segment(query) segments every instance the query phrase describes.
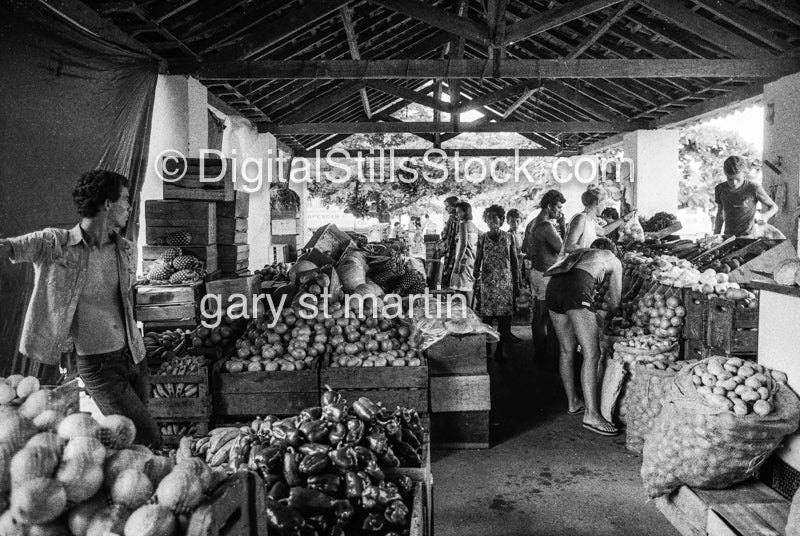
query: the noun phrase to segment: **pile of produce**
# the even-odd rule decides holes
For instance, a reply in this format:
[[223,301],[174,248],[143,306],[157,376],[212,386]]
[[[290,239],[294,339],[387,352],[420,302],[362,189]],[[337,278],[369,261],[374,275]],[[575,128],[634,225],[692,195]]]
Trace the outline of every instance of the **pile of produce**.
[[716,297],[722,298],[736,302],[738,306],[752,308],[757,307],[758,303],[757,296],[753,293],[745,289],[741,289],[738,283],[733,282],[729,282],[727,273],[717,273],[712,270],[705,270],[699,277],[697,282],[691,286],[691,290],[704,293],[709,299]]
[[674,388],[667,393],[662,409],[645,440],[643,451],[642,477],[649,496],[656,497],[672,491],[683,484],[708,489],[727,488],[753,475],[784,438],[796,430],[800,421],[800,401],[790,388],[785,385],[786,374],[736,358],[713,357],[683,368],[674,379]]
[[152,368],[159,367],[162,363],[167,362],[184,353],[186,349],[186,338],[193,332],[190,330],[184,330],[176,329],[174,330],[166,330],[160,333],[152,332],[146,332],[143,337],[146,350],[146,357],[148,365]]
[[[635,326],[643,329],[649,334],[662,338],[676,339],[680,336],[686,314],[686,309],[679,294],[668,296],[661,292],[657,291],[647,293],[639,299],[636,309],[633,314],[632,321]],[[643,339],[641,343],[647,343]]]
[[664,212],[658,212],[649,219],[645,220],[641,217],[640,220],[642,227],[645,232],[657,232],[667,228],[678,222],[677,217],[672,214]]
[[146,276],[149,283],[154,285],[163,284],[184,284],[202,280],[204,276],[203,263],[196,257],[192,255],[184,255],[178,244],[167,244],[175,247],[170,247],[162,254],[161,258],[152,264]]
[[193,349],[216,348],[220,348],[224,349],[230,347],[237,338],[241,336],[247,325],[246,320],[240,318],[231,320],[227,315],[224,315],[219,326],[212,328],[207,328],[201,325],[196,328],[190,334],[191,345]]
[[[165,361],[154,374],[158,375],[181,376],[196,375],[200,373],[202,367],[206,366],[206,361],[204,357],[200,356],[184,356],[180,357],[176,357],[169,361]],[[184,383],[180,382],[172,383],[168,383],[152,382],[151,389],[153,398],[164,398],[195,397],[199,396],[197,383]]]
[[213,472],[202,460],[193,459],[177,464],[169,457],[157,456],[144,447],[132,445],[136,432],[134,425],[126,416],[112,415],[96,421],[89,414],[77,413],[65,416],[51,402],[47,390],[30,395],[18,410],[7,406],[0,408],[0,534],[17,536],[46,535],[102,536],[110,533],[127,536],[159,535],[170,536],[186,529],[189,516],[205,497],[204,492],[211,490],[226,475]]
[[279,534],[401,534],[409,527],[413,484],[408,477],[386,478],[382,467],[419,467],[423,432],[418,413],[413,410],[400,408],[390,411],[362,397],[349,406],[336,392],[327,391],[323,394],[321,407],[308,408],[296,416],[280,420],[274,417],[254,420],[249,427],[216,429],[207,438],[183,440],[179,451],[205,457],[211,465],[234,471],[249,469],[260,473],[269,491],[266,511],[269,529]]
[[420,366],[421,362],[417,348],[410,339],[410,329],[398,319],[384,319],[379,313],[376,319],[370,309],[365,307],[365,315],[351,314],[349,319],[343,318],[330,328],[331,337],[330,342],[332,350],[329,354],[328,367],[372,367],[395,366]]
[[670,339],[666,339],[652,335],[636,336],[630,339],[622,339],[614,344],[614,358],[619,360],[627,364],[642,363],[655,363],[660,362],[666,364],[676,361],[679,353],[677,341]]
[[289,280],[288,271],[290,267],[290,263],[278,262],[274,262],[271,264],[265,265],[262,269],[254,271],[254,275],[259,276],[262,283],[270,281],[283,282],[288,282]]
[[[160,433],[164,436],[177,436],[182,438],[185,437],[197,435],[198,431],[197,423],[182,422],[168,423],[161,422],[159,425]],[[174,443],[172,443],[173,447]]]
[[0,405],[5,404],[21,402],[34,393],[40,390],[40,382],[36,377],[30,376],[23,376],[18,374],[14,374],[4,378],[0,376]]

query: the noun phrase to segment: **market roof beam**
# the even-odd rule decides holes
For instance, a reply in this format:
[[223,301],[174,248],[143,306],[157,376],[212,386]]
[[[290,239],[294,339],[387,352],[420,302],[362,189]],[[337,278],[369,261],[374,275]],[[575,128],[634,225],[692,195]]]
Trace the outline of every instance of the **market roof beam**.
[[[348,6],[342,6],[339,11],[345,29],[346,37],[350,54],[353,60],[360,60],[361,58],[356,36],[356,32],[352,16],[352,8]],[[359,91],[366,118],[370,118],[372,114],[366,88],[361,87]]]
[[350,0],[311,0],[302,7],[290,10],[286,15],[271,21],[250,32],[234,45],[226,48],[215,54],[208,56],[209,61],[220,61],[243,60],[256,55],[290,35],[298,32],[335,12],[340,8],[348,4]]
[[451,112],[450,104],[414,90],[387,81],[379,80],[375,80],[368,83],[369,86],[377,90],[436,110],[447,113]]
[[732,106],[739,106],[742,102],[757,98],[763,94],[764,81],[757,81],[745,86],[737,89],[723,95],[718,96],[658,118],[652,121],[651,128],[660,128],[674,125],[678,123],[694,119],[710,112],[717,112]]
[[369,2],[428,24],[446,31],[452,34],[461,36],[486,46],[490,46],[489,29],[487,25],[473,20],[450,13],[417,0],[368,0]]
[[[366,122],[344,123],[333,122],[319,123],[297,123],[293,124],[279,123],[258,123],[259,132],[268,132],[281,135],[306,134],[387,133],[423,133],[452,132],[452,125],[432,122]],[[460,132],[523,132],[530,133],[545,132],[568,133],[601,132],[615,132],[630,129],[632,124],[628,122],[602,122],[598,121],[578,122],[515,122],[493,122],[481,124],[461,123]],[[647,128],[647,123],[642,121],[637,128]]]
[[[383,150],[383,157],[388,159],[391,155],[395,157],[422,157],[426,155],[442,155],[441,150],[448,157],[456,156],[465,158],[472,157],[512,157],[516,156],[522,157],[551,157],[556,156],[556,151],[551,149],[477,149],[471,148],[459,149],[409,148],[396,148]],[[369,150],[351,149],[346,149],[351,157],[360,152],[363,157],[381,158],[381,153],[376,151],[371,154]],[[294,154],[293,156],[309,158],[317,157],[317,150],[313,149]],[[344,158],[343,154],[332,158]],[[320,149],[321,156],[325,156]]]
[[800,26],[800,10],[797,6],[796,0],[754,0],[752,1],[764,8],[789,21],[796,25]]
[[673,0],[666,1],[662,0],[636,0],[642,5],[667,19],[678,26],[694,34],[732,54],[736,57],[745,58],[769,57],[769,53],[754,43],[727,29],[713,21],[698,14]]
[[174,61],[170,63],[170,74],[191,74],[202,80],[269,79],[375,79],[398,78],[403,79],[462,78],[519,78],[523,79],[596,78],[764,78],[788,75],[800,71],[800,57],[775,57],[757,58],[759,59],[601,59],[547,60],[531,59],[507,60],[494,65],[485,60],[467,59],[459,60],[291,60],[219,61]]
[[549,9],[545,12],[522,20],[507,27],[503,41],[505,45],[531,37],[554,28],[571,21],[601,10],[621,2],[623,0],[574,0],[553,9]]
[[753,14],[740,11],[723,0],[693,0],[697,5],[710,12],[732,25],[762,42],[767,44],[783,52],[793,48],[791,44],[776,35]]
[[607,17],[588,35],[584,38],[578,46],[565,56],[565,59],[576,59],[587,50],[593,46],[597,41],[601,37],[615,24],[619,21],[628,10],[635,4],[635,0],[628,0],[616,8],[614,12]]

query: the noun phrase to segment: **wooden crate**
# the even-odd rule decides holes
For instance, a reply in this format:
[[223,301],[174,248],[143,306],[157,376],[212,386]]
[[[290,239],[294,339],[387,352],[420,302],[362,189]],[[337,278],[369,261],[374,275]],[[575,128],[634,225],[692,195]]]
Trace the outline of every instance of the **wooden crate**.
[[765,534],[782,534],[786,523],[790,502],[762,483],[754,479],[724,490],[700,490],[683,486],[671,494],[655,499],[655,505],[682,536],[706,536]]
[[289,256],[289,248],[287,244],[274,244],[270,246],[269,253],[268,262],[272,263],[279,262],[288,262]]
[[260,478],[252,472],[242,471],[233,474],[214,491],[209,499],[201,504],[191,515],[185,536],[255,536],[267,534],[266,519],[264,513],[264,503],[266,492],[261,493],[256,491],[257,484],[264,486]]
[[226,245],[218,245],[218,267],[224,273],[229,274],[233,274],[238,272],[247,270],[249,267],[249,246],[245,244]]
[[[230,303],[230,297],[236,294],[241,294],[247,299],[248,309],[252,314],[252,306],[253,296],[257,296],[261,294],[260,283],[260,277],[252,275],[245,277],[228,277],[206,283],[206,294],[218,296],[220,304],[226,309]],[[208,300],[209,306],[216,306],[216,301]]]
[[471,334],[467,335],[449,335],[426,350],[430,375],[432,376],[485,374],[487,370],[487,361],[485,355],[486,336],[481,334],[477,335]]
[[[197,419],[208,420],[211,416],[211,398],[209,388],[209,379],[207,367],[201,367],[197,374],[177,376],[173,375],[151,374],[149,378],[149,389],[150,397],[148,401],[148,411],[155,418],[164,418],[190,420]],[[156,384],[181,384],[187,385],[196,384],[198,388],[197,396],[190,397],[154,398],[152,394]]]
[[217,230],[217,244],[224,245],[247,244],[248,236],[248,220],[245,218],[228,218],[217,216],[217,220],[216,224]]
[[432,448],[445,450],[452,449],[476,449],[489,448],[490,444],[490,411],[480,411],[437,413],[431,413],[431,440]]
[[[177,175],[185,169],[185,174],[178,180],[174,182],[163,181],[163,199],[168,200],[225,201],[235,201],[235,196],[234,184],[232,180],[232,173],[233,165],[230,159],[223,160],[204,158],[202,175],[208,180],[201,182],[201,159],[197,158],[184,159],[185,165],[179,168]],[[166,164],[166,171],[171,171],[176,169],[175,165]],[[176,176],[169,172],[167,177]],[[218,180],[211,180],[221,176]]]
[[[203,262],[205,272],[212,273],[218,270],[217,245],[191,245],[189,246],[184,246],[180,248],[185,255],[193,255]],[[169,246],[160,246],[144,245],[142,249],[142,264],[143,272],[146,273],[154,262],[160,259],[165,251],[172,248]]]
[[375,402],[380,402],[390,410],[398,406],[416,409],[420,413],[427,413],[429,408],[428,395],[428,361],[423,357],[421,366],[387,367],[334,367],[324,366],[320,372],[320,385],[323,390],[326,385],[336,391],[340,391],[343,397],[351,403],[361,397],[366,397]]
[[148,324],[158,324],[164,327],[187,327],[199,323],[200,317],[200,302],[205,291],[204,282],[195,282],[187,285],[140,285],[135,288],[136,317],[138,321]]
[[430,376],[430,410],[432,414],[441,413],[486,411],[491,410],[490,381],[490,375],[486,374],[473,375]]
[[[207,435],[209,430],[209,420],[162,418],[153,418],[160,429],[162,425],[174,424],[181,425],[194,425],[197,430],[190,436],[197,437],[203,437]],[[163,447],[175,448],[179,443],[184,434],[169,434],[161,433]]]
[[185,231],[191,235],[191,245],[208,245],[217,243],[217,224],[216,203],[196,201],[195,202],[179,201],[145,200],[146,242],[154,246],[159,240],[176,231]]
[[217,202],[217,216],[224,218],[249,218],[250,193],[238,190],[233,190],[234,201],[221,201]]
[[221,362],[216,365],[213,378],[214,415],[223,418],[274,415],[293,415],[308,407],[319,406],[319,365],[315,362],[312,368],[300,371],[249,372],[229,373],[221,371]]
[[723,354],[755,354],[758,350],[758,308],[745,308],[737,307],[735,302],[721,298],[712,298],[709,302],[708,324],[706,342],[707,346]]
[[683,338],[698,341],[705,341],[708,327],[708,299],[705,293],[688,289],[684,289],[683,296],[683,302],[686,309],[686,314],[683,331]]

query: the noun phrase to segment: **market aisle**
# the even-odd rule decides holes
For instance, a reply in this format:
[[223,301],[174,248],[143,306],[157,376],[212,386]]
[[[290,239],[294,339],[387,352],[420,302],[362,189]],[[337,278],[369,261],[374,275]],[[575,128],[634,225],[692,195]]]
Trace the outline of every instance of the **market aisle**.
[[603,438],[581,428],[581,417],[568,416],[556,373],[532,367],[528,358],[531,352],[530,329],[514,326],[515,335],[525,338],[525,342],[517,346],[508,365],[499,368],[490,363],[492,375],[492,449],[480,451],[435,451],[432,456],[435,491],[435,516],[436,536],[475,535],[487,536],[634,535],[674,535],[678,534],[652,504],[647,504],[639,475],[641,458],[626,451],[623,437]]

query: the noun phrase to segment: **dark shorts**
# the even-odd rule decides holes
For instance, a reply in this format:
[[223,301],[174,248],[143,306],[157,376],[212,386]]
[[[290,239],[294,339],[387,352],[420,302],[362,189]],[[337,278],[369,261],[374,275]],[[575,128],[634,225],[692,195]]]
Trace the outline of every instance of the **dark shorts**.
[[568,310],[584,309],[593,310],[593,298],[595,283],[594,277],[589,273],[580,269],[574,269],[567,273],[555,275],[550,280],[546,289],[546,302],[548,310],[561,314],[566,314]]

